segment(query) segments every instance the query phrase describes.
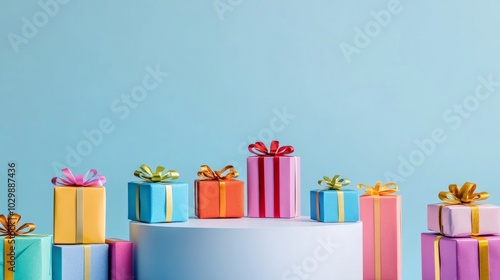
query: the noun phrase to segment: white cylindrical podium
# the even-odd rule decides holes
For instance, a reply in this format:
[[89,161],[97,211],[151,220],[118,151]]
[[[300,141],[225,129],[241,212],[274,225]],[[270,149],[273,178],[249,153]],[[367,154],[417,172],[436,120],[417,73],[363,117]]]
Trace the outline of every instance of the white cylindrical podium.
[[193,218],[183,223],[172,223],[150,224],[130,221],[130,237],[134,245],[134,253],[136,274],[140,280],[170,279],[175,280],[295,280],[362,279],[362,222],[350,223],[322,223],[311,220],[307,216],[294,219],[269,219],[251,218],[229,219],[201,219]]

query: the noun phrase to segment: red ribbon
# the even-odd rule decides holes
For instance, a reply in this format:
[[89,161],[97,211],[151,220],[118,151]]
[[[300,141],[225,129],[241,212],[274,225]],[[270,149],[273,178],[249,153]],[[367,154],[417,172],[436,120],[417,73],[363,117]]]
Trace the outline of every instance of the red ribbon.
[[68,168],[63,168],[62,172],[65,178],[53,177],[51,181],[53,185],[70,186],[79,186],[83,187],[96,186],[103,186],[106,182],[106,178],[102,175],[98,175],[97,170],[93,169],[86,172],[85,175],[79,174],[78,173],[75,177],[72,173]]
[[257,142],[248,146],[248,150],[252,153],[260,157],[258,158],[259,180],[259,217],[265,217],[265,191],[264,168],[264,156],[273,156],[274,172],[274,217],[278,218],[281,216],[280,211],[280,165],[279,156],[284,156],[290,154],[294,152],[294,148],[291,146],[279,146],[279,141],[273,140],[271,143],[269,151],[263,142]]
[[274,139],[271,143],[269,151],[263,142],[256,142],[255,144],[251,144],[248,146],[248,150],[252,153],[258,156],[282,156],[290,154],[294,152],[294,148],[291,146],[285,146],[279,147],[279,141],[275,140]]

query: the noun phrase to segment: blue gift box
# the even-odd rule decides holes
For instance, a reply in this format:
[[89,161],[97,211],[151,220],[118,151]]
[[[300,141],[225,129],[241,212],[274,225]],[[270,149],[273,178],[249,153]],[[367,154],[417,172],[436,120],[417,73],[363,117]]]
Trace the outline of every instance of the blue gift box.
[[180,182],[166,182],[158,183],[136,182],[128,182],[128,218],[132,220],[150,223],[175,222],[182,222],[188,220],[188,184]]
[[[88,279],[97,280],[108,280],[108,244],[90,244],[88,245],[53,245],[53,258],[52,267],[54,280],[67,280],[65,279],[78,280]],[[86,274],[90,275],[86,279]]]
[[343,194],[340,198],[343,199],[344,218],[343,222],[355,222],[359,221],[359,195],[358,191],[352,190],[339,190],[318,189],[310,191],[310,215],[311,219],[323,222],[341,222],[339,219],[339,191]]
[[[51,257],[52,235],[29,234],[27,235],[16,236],[10,245],[7,245],[14,247],[15,257],[13,261],[14,267],[14,275],[15,279],[27,279],[48,280],[52,280],[51,269]],[[5,235],[0,238],[0,279],[4,279],[5,260],[4,259],[4,243]],[[12,267],[12,264],[7,264],[7,269]]]

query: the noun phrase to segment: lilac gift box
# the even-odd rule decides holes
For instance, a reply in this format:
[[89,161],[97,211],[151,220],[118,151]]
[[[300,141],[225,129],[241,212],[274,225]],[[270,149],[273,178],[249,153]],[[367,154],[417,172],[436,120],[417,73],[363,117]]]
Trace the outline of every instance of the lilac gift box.
[[[421,233],[422,280],[435,279],[435,262],[439,262],[439,274],[441,280],[480,280],[480,272],[478,240],[474,238],[452,238],[442,236],[439,242],[439,258],[435,259],[434,250],[435,241],[439,234],[427,233]],[[500,246],[500,236],[484,236],[481,238],[487,238],[488,242],[489,274],[489,279],[500,279]]]
[[300,158],[292,156],[252,156],[247,158],[247,173],[248,179],[247,183],[248,199],[248,217],[257,217],[292,218],[300,215]]
[[[464,205],[448,205],[442,208],[442,215],[443,235],[451,237],[467,237],[471,235],[472,222],[471,221],[471,207]],[[500,207],[488,204],[477,204],[479,211],[479,235],[483,235],[500,234]],[[440,232],[439,225],[439,209],[441,204],[429,204],[427,207],[427,219],[428,229],[436,232]]]
[[132,254],[133,256],[133,242],[114,238],[108,238],[105,243],[109,245],[109,252],[108,250],[109,260],[109,264],[108,269],[109,275],[108,280],[130,280],[134,279],[133,271],[132,266],[133,268]]

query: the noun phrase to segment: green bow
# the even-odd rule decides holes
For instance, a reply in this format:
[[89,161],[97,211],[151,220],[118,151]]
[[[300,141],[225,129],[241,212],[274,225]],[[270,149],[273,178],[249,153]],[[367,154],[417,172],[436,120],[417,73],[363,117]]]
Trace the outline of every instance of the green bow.
[[[344,179],[346,178],[339,179],[340,175],[335,175],[331,180],[328,176],[324,176],[323,179],[324,180],[319,180],[318,183],[321,186],[327,187],[328,189],[333,190],[339,190],[341,187],[349,185],[350,183],[349,179]],[[325,185],[322,184],[324,183]]]
[[140,178],[149,182],[159,182],[167,180],[174,180],[180,177],[178,172],[174,170],[170,170],[163,174],[161,173],[166,169],[162,166],[159,166],[156,168],[156,172],[153,173],[151,169],[146,165],[144,164],[140,166],[140,170],[133,171],[135,176]]

